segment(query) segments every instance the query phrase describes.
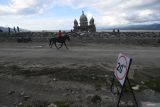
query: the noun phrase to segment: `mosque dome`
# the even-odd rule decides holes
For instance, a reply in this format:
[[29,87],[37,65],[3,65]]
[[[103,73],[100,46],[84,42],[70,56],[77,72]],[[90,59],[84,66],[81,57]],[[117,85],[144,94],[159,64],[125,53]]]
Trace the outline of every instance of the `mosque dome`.
[[74,23],[77,23],[77,20],[75,18]]
[[82,11],[82,15],[80,17],[80,22],[87,21],[87,17],[86,16],[84,13],[84,11]]
[[80,25],[83,26],[87,26],[88,24],[87,18],[85,14],[84,15],[84,11],[82,11],[82,15],[80,17]]
[[94,18],[92,17],[89,22],[91,24],[89,25],[94,25]]
[[78,23],[76,19],[74,21],[74,26],[78,26]]

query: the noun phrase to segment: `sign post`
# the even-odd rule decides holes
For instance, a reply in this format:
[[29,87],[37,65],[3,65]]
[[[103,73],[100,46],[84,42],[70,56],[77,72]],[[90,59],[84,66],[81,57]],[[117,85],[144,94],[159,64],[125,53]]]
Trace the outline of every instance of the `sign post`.
[[114,82],[114,78],[116,78],[120,83],[122,87],[121,90],[118,101],[117,106],[118,107],[119,107],[119,105],[123,91],[124,87],[125,87],[125,83],[128,82],[129,86],[130,89],[134,98],[136,105],[136,107],[138,107],[138,103],[137,103],[135,95],[132,88],[131,87],[130,81],[129,80],[127,76],[128,76],[129,71],[132,61],[132,59],[125,55],[121,53],[118,55],[118,58],[115,70],[114,69],[114,74],[112,83],[111,87],[111,91],[112,93],[112,89]]

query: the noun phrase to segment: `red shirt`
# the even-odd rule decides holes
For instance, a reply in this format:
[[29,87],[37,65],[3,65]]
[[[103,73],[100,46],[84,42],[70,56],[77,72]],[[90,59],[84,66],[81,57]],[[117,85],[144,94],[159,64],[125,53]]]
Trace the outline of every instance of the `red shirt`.
[[57,37],[61,37],[62,36],[62,32],[58,32],[57,35]]

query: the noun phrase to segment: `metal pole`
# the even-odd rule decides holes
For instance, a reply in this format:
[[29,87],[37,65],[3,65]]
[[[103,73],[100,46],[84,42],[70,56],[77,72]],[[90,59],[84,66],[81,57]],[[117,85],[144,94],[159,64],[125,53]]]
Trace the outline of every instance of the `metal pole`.
[[138,107],[138,105],[135,95],[131,86],[128,78],[127,79],[127,80],[129,84],[129,86],[131,90],[133,96],[137,107]]
[[111,91],[113,94],[113,90],[112,90],[114,83],[114,73],[113,76],[111,87]]
[[[125,81],[124,84],[121,90],[121,92],[119,98],[117,105],[117,107],[119,107],[120,100],[122,95],[125,84]],[[126,79],[125,80],[126,82]]]
[[117,107],[119,107],[119,105],[122,93],[123,93],[123,91],[126,81],[129,71],[132,61],[132,59],[130,59],[128,70],[126,76],[124,83],[122,87],[119,99],[117,105]]

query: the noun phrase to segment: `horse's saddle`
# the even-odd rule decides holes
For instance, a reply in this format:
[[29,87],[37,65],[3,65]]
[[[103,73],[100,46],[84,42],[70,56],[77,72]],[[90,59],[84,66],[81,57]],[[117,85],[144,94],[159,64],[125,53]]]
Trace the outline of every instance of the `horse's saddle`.
[[57,42],[61,42],[62,40],[62,36],[60,36],[56,38],[57,40]]

